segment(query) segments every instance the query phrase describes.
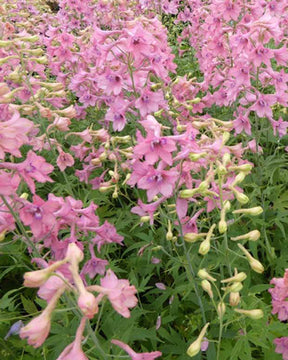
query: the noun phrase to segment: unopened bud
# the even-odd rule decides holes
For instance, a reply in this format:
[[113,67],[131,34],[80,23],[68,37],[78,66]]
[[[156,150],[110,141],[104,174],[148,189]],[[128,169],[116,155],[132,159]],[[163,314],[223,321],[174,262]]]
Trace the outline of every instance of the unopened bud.
[[206,238],[205,240],[201,242],[198,253],[204,256],[205,255],[209,252],[210,248],[210,239],[208,239]]
[[222,234],[226,232],[227,232],[227,222],[224,220],[220,220],[218,224],[218,228],[221,235]]
[[221,283],[237,282],[241,282],[245,280],[247,277],[247,276],[245,272],[241,272],[237,274],[232,277],[222,280],[221,279]]
[[217,280],[211,276],[206,270],[207,269],[200,269],[197,274],[199,277],[200,278],[204,280],[206,279],[210,281],[214,281],[213,282]]
[[169,219],[168,224],[168,230],[166,234],[166,239],[167,241],[171,241],[173,239],[173,235],[171,227],[171,223]]
[[198,189],[184,189],[186,190],[181,190],[179,194],[180,198],[184,199],[187,198],[193,197],[196,194],[197,190]]
[[253,166],[252,164],[241,164],[243,165],[233,166],[229,167],[229,170],[236,171],[250,172],[252,170]]
[[244,172],[242,171],[238,174],[237,175],[231,185],[234,186],[244,181],[245,178],[247,174]]
[[209,323],[207,323],[203,328],[200,333],[197,339],[191,344],[187,350],[187,355],[191,357],[193,357],[199,353],[201,349],[201,344],[206,332],[209,325]]
[[189,159],[192,161],[196,161],[200,159],[200,158],[204,158],[207,154],[206,152],[201,152],[203,153],[190,153],[189,155]]
[[248,261],[250,266],[252,269],[253,270],[258,273],[262,273],[264,272],[264,268],[262,264],[259,261],[252,257],[252,256],[243,245],[239,244],[237,244],[238,246],[245,255]]
[[223,144],[226,144],[230,137],[230,133],[226,131],[223,133],[222,142],[223,140]]
[[244,194],[239,192],[239,191],[232,187],[231,188],[231,189],[233,192],[237,200],[240,204],[247,204],[245,203],[249,202],[249,198]]
[[238,306],[238,305],[240,302],[240,296],[239,292],[231,292],[229,295],[229,302],[230,306]]
[[1,232],[0,235],[0,242],[2,242],[5,238],[7,230],[5,230]]
[[217,311],[219,318],[223,318],[224,315],[226,311],[226,307],[225,303],[221,301],[221,303],[220,301],[217,307]]
[[27,200],[29,196],[29,194],[27,193],[22,193],[20,196],[21,199],[23,199]]
[[207,235],[206,233],[186,233],[183,237],[186,242],[196,242],[200,239]]
[[201,286],[204,291],[208,293],[209,296],[212,300],[213,296],[213,293],[211,285],[209,281],[205,279],[206,280],[202,280],[201,282]]
[[264,314],[262,310],[260,309],[248,310],[238,309],[234,309],[235,312],[242,314],[254,320],[257,320],[263,318]]
[[260,238],[261,234],[258,230],[254,230],[250,232],[236,237],[231,237],[231,240],[234,241],[243,240],[256,241]]
[[235,210],[234,209],[233,214],[245,214],[253,216],[261,215],[259,214],[263,213],[263,208],[259,206],[257,207],[256,207],[245,209],[241,209]]

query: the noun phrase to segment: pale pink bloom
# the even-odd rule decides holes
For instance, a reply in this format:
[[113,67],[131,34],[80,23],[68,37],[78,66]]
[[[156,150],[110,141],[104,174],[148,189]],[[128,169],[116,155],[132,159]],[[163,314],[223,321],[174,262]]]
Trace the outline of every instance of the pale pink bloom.
[[31,321],[24,327],[20,330],[20,335],[21,339],[28,338],[28,344],[31,345],[36,348],[40,347],[44,342],[49,334],[50,330],[51,323],[50,322],[51,314],[46,312],[44,310],[41,315],[35,318]]
[[168,170],[164,170],[165,164],[164,162],[160,161],[156,169],[152,166],[142,162],[138,161],[134,163],[133,172],[127,184],[134,186],[137,183],[138,188],[147,190],[147,195],[148,201],[152,201],[155,195],[161,193],[164,197],[168,197],[172,196],[175,184],[179,175],[177,170],[172,169]]
[[[97,235],[92,240],[94,244],[97,244],[97,248],[99,252],[100,252],[102,245],[112,243],[117,243],[123,246],[122,242],[124,238],[116,232],[116,228],[111,224],[107,221],[105,221],[104,224],[98,227],[93,229],[93,231],[95,231]],[[88,230],[90,229],[86,227],[87,231]]]
[[271,105],[273,105],[275,102],[275,95],[271,94],[264,94],[258,93],[258,97],[256,101],[249,109],[250,111],[253,110],[256,112],[259,117],[266,117],[271,118],[273,114],[272,112]]
[[99,77],[99,82],[98,84],[99,88],[103,89],[108,95],[114,94],[115,95],[119,95],[122,89],[123,84],[122,82],[122,78],[119,74],[111,72],[109,70],[104,73],[104,75]]
[[57,115],[56,115],[55,119],[53,123],[53,124],[58,130],[63,131],[69,131],[69,127],[71,124],[71,120],[69,118],[61,117]]
[[74,159],[72,155],[61,150],[58,157],[56,162],[60,170],[63,171],[67,168],[65,167],[70,167],[74,165]]
[[36,155],[31,149],[27,155],[26,159],[21,163],[12,163],[4,162],[0,164],[0,166],[9,169],[18,171],[17,172],[26,183],[29,187],[32,193],[35,194],[35,185],[33,179],[41,183],[50,182],[54,181],[47,175],[52,172],[54,168],[51,164],[47,163],[45,159],[41,156]]
[[9,120],[5,121],[0,121],[0,135],[1,133],[0,142],[0,159],[4,159],[5,153],[9,153],[17,157],[21,157],[20,147],[25,144],[28,143],[28,139],[27,134],[31,131],[34,126],[32,122],[24,118],[20,118],[20,114],[18,112],[14,112],[13,116]]
[[238,134],[244,131],[249,135],[251,135],[251,126],[249,118],[247,113],[245,113],[245,109],[241,107],[239,108],[238,109],[238,115],[236,114],[233,115],[237,117],[236,118],[233,122],[234,130],[235,128],[235,133]]
[[161,356],[163,354],[159,351],[152,352],[148,353],[137,353],[131,348],[126,344],[121,341],[114,339],[110,342],[118,346],[128,353],[132,360],[153,360]]
[[4,196],[15,195],[21,180],[19,176],[18,175],[14,175],[10,173],[8,173],[2,170],[0,170],[0,194]]
[[136,108],[139,109],[141,116],[143,117],[152,113],[158,111],[159,107],[164,101],[163,93],[159,91],[155,92],[153,92],[146,88],[142,92],[140,97],[136,100],[135,105]]
[[286,121],[282,121],[284,120],[280,117],[278,121],[276,121],[272,119],[270,119],[271,125],[272,123],[273,131],[274,135],[276,136],[278,132],[279,137],[282,137],[286,135],[287,134],[288,122]]
[[77,330],[75,340],[64,349],[57,359],[58,360],[88,360],[88,357],[86,356],[81,348],[81,343],[83,334],[85,327],[86,319],[87,318],[83,317]]
[[98,258],[94,255],[91,259],[86,262],[81,271],[81,275],[84,274],[82,275],[88,274],[88,275],[92,280],[96,275],[97,274],[104,275],[106,266],[109,264],[107,260],[102,259]]
[[113,271],[109,269],[106,274],[105,277],[100,280],[101,286],[100,288],[101,294],[107,295],[110,302],[113,307],[118,313],[124,317],[129,318],[130,314],[129,308],[135,307],[138,301],[135,295],[137,291],[135,287],[130,285],[128,280],[122,279],[119,280]]
[[20,332],[20,336],[22,339],[27,338],[28,344],[36,348],[40,347],[44,342],[49,334],[51,323],[51,315],[56,306],[59,298],[62,294],[64,290],[58,290],[54,295],[50,301],[47,306],[41,314],[29,322],[25,327],[21,328]]
[[137,137],[138,144],[135,146],[133,151],[136,157],[140,158],[144,156],[147,163],[152,165],[156,163],[160,159],[164,161],[169,165],[172,165],[172,152],[177,149],[174,141],[168,137],[164,137],[148,136],[144,139],[138,131]]
[[257,153],[257,149],[258,149],[259,154],[260,153],[263,153],[263,150],[261,146],[259,144],[258,147],[257,146],[256,141],[254,138],[253,140],[249,141],[247,145],[247,148],[251,150],[252,152]]
[[283,337],[281,338],[276,338],[274,341],[274,343],[276,346],[275,352],[281,354],[282,354],[283,360],[288,360],[288,337]]
[[36,195],[33,195],[33,204],[27,201],[23,201],[24,206],[19,210],[20,217],[24,224],[30,226],[34,236],[37,238],[43,236],[43,237],[53,230],[53,228],[56,224],[56,217],[53,213],[59,208],[59,204],[52,200],[47,200],[46,202]]

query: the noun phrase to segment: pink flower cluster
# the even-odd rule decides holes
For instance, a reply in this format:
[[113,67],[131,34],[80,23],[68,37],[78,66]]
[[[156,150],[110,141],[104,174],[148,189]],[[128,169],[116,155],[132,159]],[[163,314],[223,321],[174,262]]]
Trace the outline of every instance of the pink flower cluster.
[[234,1],[226,0],[192,1],[188,0],[184,11],[178,13],[176,23],[183,22],[188,23],[180,36],[179,41],[187,39],[196,51],[200,69],[204,75],[204,79],[200,86],[206,94],[201,101],[201,107],[209,107],[213,105],[224,106],[231,106],[236,103],[238,104],[235,113],[234,128],[236,133],[245,132],[251,135],[251,125],[249,117],[253,112],[260,118],[267,117],[276,133],[283,137],[287,133],[288,122],[279,117],[275,120],[272,108],[279,105],[287,108],[287,86],[288,76],[284,70],[288,60],[287,44],[284,40],[288,29],[287,5],[286,1],[270,1],[254,0],[247,3],[241,0]]
[[[288,321],[288,270],[287,268],[283,277],[284,278],[274,278],[269,282],[275,286],[268,290],[272,297],[272,314],[277,314],[280,321]],[[273,341],[276,345],[276,352],[282,354],[284,360],[288,360],[288,337],[283,337],[281,338],[277,338]]]

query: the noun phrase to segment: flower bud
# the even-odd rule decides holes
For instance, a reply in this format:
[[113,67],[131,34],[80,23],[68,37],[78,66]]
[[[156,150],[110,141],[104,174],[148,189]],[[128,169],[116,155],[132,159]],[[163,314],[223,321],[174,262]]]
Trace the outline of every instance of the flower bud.
[[218,161],[217,162],[217,166],[216,170],[219,175],[222,176],[226,175],[227,174],[227,170],[225,166]]
[[226,311],[226,306],[224,302],[223,301],[219,302],[219,303],[217,307],[217,311],[219,318],[223,318],[224,315]]
[[192,161],[196,161],[200,159],[201,158],[205,157],[208,154],[205,152],[201,152],[203,153],[190,153],[189,155],[189,159]]
[[2,242],[5,238],[5,237],[7,230],[5,230],[1,232],[0,235],[0,242]]
[[74,243],[70,243],[68,246],[65,259],[71,263],[71,264],[74,263],[78,264],[83,260],[84,256],[83,251]]
[[200,269],[197,274],[199,277],[200,278],[204,280],[206,279],[210,281],[216,281],[216,279],[211,276],[206,270],[207,269]]
[[232,277],[222,280],[221,279],[221,283],[237,282],[241,282],[245,280],[247,277],[247,276],[245,272],[241,272],[237,274]]
[[222,162],[225,167],[231,160],[231,156],[230,153],[226,153],[223,155]]
[[210,239],[206,238],[205,240],[201,242],[198,253],[204,256],[205,255],[209,252],[210,248]]
[[233,191],[236,198],[238,202],[242,204],[247,204],[245,203],[249,202],[249,198],[244,194],[239,192],[239,191],[232,187],[231,188],[232,192]]
[[98,314],[98,303],[96,298],[93,294],[86,290],[85,291],[81,291],[81,293],[78,299],[78,305],[82,312],[87,318],[92,319],[97,312]]
[[260,261],[257,260],[253,258],[252,259],[249,263],[252,269],[253,270],[258,273],[263,273],[265,269],[264,268]]
[[245,255],[248,261],[250,266],[252,269],[253,270],[258,273],[262,273],[264,272],[264,268],[262,264],[259,261],[252,257],[252,256],[243,245],[239,244],[237,244],[238,246],[242,251]]
[[201,282],[201,286],[204,291],[208,293],[209,296],[212,300],[213,296],[213,293],[211,285],[209,281],[205,279],[206,280],[202,280]]
[[242,314],[254,320],[256,320],[261,319],[264,315],[263,311],[260,309],[248,310],[238,309],[234,309],[235,312]]
[[202,181],[199,185],[197,189],[197,193],[202,193],[206,191],[207,189],[208,191],[209,183],[207,180],[203,180],[205,181]]
[[223,135],[222,140],[223,138],[223,144],[226,144],[230,137],[230,133],[226,131],[223,133]]
[[235,282],[228,288],[229,292],[240,292],[242,290],[243,286],[241,282]]
[[179,194],[181,199],[189,198],[193,196],[194,196],[197,191],[197,189],[184,189],[186,190],[181,190]]
[[207,235],[205,234],[207,233],[186,233],[183,237],[186,242],[197,242],[197,241]]
[[44,269],[34,271],[26,272],[24,275],[24,286],[33,288],[35,287],[39,287],[45,283],[51,275],[53,273],[63,264],[67,261],[64,259],[65,260],[58,261],[56,262]]
[[197,339],[191,344],[187,350],[187,355],[191,357],[193,357],[199,353],[201,349],[201,343],[203,339],[209,325],[209,323],[207,323],[203,328],[200,333]]
[[220,233],[222,234],[226,232],[227,232],[227,222],[224,220],[220,220],[218,224],[218,228]]
[[254,216],[261,215],[259,214],[263,213],[263,208],[259,206],[257,207],[256,207],[245,209],[241,209],[235,210],[234,209],[233,214],[245,214]]
[[244,181],[245,178],[247,174],[246,173],[242,171],[241,173],[240,171],[239,175],[238,173],[231,185],[234,186]]
[[168,224],[168,229],[166,235],[166,239],[167,241],[171,241],[173,239],[173,235],[171,227],[171,223],[169,219]]
[[230,306],[238,306],[238,305],[240,302],[240,296],[239,292],[231,292],[229,295],[229,302]]
[[233,241],[244,240],[257,241],[260,237],[261,234],[260,233],[258,230],[254,230],[250,232],[236,237],[231,237],[232,242]]
[[150,216],[142,216],[141,218],[140,216],[140,221],[141,223],[145,223],[150,221]]

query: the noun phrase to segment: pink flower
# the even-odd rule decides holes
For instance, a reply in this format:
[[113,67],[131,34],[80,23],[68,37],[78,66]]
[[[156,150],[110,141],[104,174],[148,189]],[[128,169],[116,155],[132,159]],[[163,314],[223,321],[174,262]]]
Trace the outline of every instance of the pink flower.
[[164,137],[148,136],[145,140],[139,132],[137,136],[138,145],[135,146],[133,151],[136,156],[140,158],[144,156],[147,163],[152,165],[156,163],[160,159],[164,161],[169,165],[172,165],[172,157],[171,153],[176,150],[176,146],[174,141],[168,137]]
[[92,280],[96,275],[97,274],[104,275],[105,271],[105,267],[108,265],[108,261],[103,259],[97,258],[96,256],[92,256],[92,258],[86,262],[81,271],[81,275],[84,274],[82,275],[88,274],[88,275]]
[[140,162],[135,162],[133,172],[131,177],[127,183],[128,184],[134,186],[137,182],[138,188],[147,190],[147,195],[148,201],[152,201],[155,195],[161,193],[164,197],[168,197],[172,196],[176,181],[179,175],[177,171],[172,169],[168,170],[164,170],[165,162],[160,161],[156,170],[152,165],[148,165],[139,161]]
[[87,318],[83,317],[77,330],[76,335],[74,342],[68,345],[62,352],[57,359],[58,360],[88,360],[88,359],[84,353],[81,348],[81,343],[83,334],[85,327],[86,319]]
[[272,123],[273,131],[273,132],[276,137],[278,131],[279,136],[282,137],[286,135],[287,134],[288,122],[286,121],[282,121],[284,120],[280,117],[278,121],[276,121],[272,119],[270,119],[271,125]]
[[25,144],[28,143],[28,139],[27,134],[31,131],[33,127],[33,123],[25,118],[20,118],[19,112],[15,112],[12,117],[8,120],[4,121],[0,121],[0,132],[1,136],[0,141],[0,159],[4,159],[5,153],[9,153],[17,157],[21,157],[20,147]]
[[60,170],[63,171],[67,168],[65,167],[70,167],[74,165],[74,159],[72,155],[61,150],[56,162]]
[[236,118],[233,122],[234,130],[235,128],[235,133],[238,134],[244,131],[249,135],[251,135],[251,126],[248,114],[245,114],[245,109],[241,107],[239,107],[238,110],[239,113]]
[[283,337],[281,338],[276,338],[274,341],[274,343],[276,346],[275,352],[283,355],[283,360],[288,360],[288,337]]
[[34,195],[35,191],[35,185],[33,179],[41,183],[50,182],[54,181],[47,175],[52,172],[54,168],[51,164],[47,163],[45,159],[41,156],[36,155],[31,149],[27,155],[26,160],[21,163],[11,163],[5,162],[1,163],[1,167],[6,167],[7,169],[16,170],[21,177],[27,184]]
[[2,170],[0,170],[0,194],[5,196],[14,195],[15,195],[21,180],[18,175],[14,175],[10,173],[5,172]]
[[118,313],[124,317],[129,318],[130,314],[129,308],[135,307],[138,301],[135,295],[137,291],[135,287],[129,285],[129,281],[124,279],[119,280],[113,271],[109,269],[107,272],[105,277],[100,280],[101,285],[100,289],[101,293],[107,295],[110,302],[113,307]]
[[35,195],[33,197],[33,204],[27,201],[23,201],[24,205],[19,211],[20,217],[24,224],[30,226],[34,236],[37,238],[38,237],[47,235],[47,233],[51,232],[56,223],[56,216],[54,215],[54,211],[58,210],[59,206],[58,203],[52,200],[44,201],[39,196]]
[[40,347],[43,344],[47,337],[50,331],[50,325],[51,327],[50,320],[51,314],[46,312],[44,310],[41,315],[35,318],[31,321],[24,327],[20,330],[20,335],[21,339],[28,338],[28,344],[31,345],[36,348]]
[[114,339],[110,342],[118,346],[128,353],[132,360],[153,360],[161,356],[163,354],[159,351],[158,351],[147,353],[149,352],[143,353],[137,353],[131,348],[126,344],[121,341]]
[[141,116],[143,117],[153,112],[156,112],[159,108],[159,107],[164,101],[163,93],[159,91],[157,92],[153,92],[146,88],[147,89],[144,89],[140,97],[136,100],[135,105],[136,108],[139,109]]

